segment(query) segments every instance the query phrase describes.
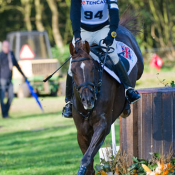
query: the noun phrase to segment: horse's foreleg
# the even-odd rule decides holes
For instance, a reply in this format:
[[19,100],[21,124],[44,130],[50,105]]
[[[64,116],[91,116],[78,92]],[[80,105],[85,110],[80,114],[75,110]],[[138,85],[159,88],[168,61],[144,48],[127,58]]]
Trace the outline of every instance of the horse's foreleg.
[[92,162],[94,157],[103,143],[103,142],[105,138],[105,136],[110,132],[107,129],[107,124],[105,119],[101,119],[94,127],[94,133],[92,137],[91,142],[88,148],[81,161],[81,165],[77,175],[85,175],[86,173],[87,168],[91,165],[91,161]]
[[[91,135],[85,136],[80,133],[82,132],[78,132],[77,134],[77,138],[79,146],[83,154],[84,155],[88,148],[90,144],[91,140]],[[95,175],[95,172],[93,168],[93,160],[92,160],[86,172],[86,175]]]

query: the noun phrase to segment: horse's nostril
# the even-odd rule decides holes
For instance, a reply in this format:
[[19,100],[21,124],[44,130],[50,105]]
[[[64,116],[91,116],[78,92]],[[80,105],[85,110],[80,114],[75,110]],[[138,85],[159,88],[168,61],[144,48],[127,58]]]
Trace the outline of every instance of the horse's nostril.
[[82,98],[82,102],[85,102],[85,98]]
[[94,99],[94,97],[91,97],[92,102]]

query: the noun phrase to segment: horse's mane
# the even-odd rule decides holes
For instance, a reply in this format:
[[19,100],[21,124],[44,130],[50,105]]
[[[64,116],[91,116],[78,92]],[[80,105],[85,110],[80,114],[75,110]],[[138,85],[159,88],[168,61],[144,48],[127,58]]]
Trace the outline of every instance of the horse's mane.
[[129,6],[123,13],[121,16],[119,24],[124,27],[128,29],[130,31],[135,35],[136,35],[141,32],[143,31],[141,31],[143,28],[143,23],[142,25],[140,21],[139,23],[138,17],[140,16],[138,12],[138,14],[136,14],[132,12],[131,11],[129,8]]

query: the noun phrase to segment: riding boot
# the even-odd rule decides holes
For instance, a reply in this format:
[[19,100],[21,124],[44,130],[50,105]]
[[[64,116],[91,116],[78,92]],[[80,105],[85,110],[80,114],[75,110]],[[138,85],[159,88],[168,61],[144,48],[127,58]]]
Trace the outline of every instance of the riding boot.
[[72,81],[72,77],[67,73],[66,88],[66,95],[65,100],[66,104],[64,108],[63,107],[62,115],[66,118],[72,118],[72,101],[71,103],[72,96],[73,86]]
[[114,66],[113,70],[115,73],[119,78],[121,82],[125,89],[125,95],[129,103],[130,104],[131,104],[137,101],[141,98],[138,92],[135,90],[134,89],[131,85],[131,83],[129,77],[125,68],[122,62],[123,61],[118,60],[120,61],[116,64]]

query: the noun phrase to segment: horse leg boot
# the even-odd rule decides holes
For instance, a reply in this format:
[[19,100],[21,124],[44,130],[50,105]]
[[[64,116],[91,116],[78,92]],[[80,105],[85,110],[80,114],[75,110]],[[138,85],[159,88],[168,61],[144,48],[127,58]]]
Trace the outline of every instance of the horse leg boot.
[[91,164],[92,160],[93,162],[94,157],[100,148],[104,141],[106,135],[110,132],[110,128],[109,127],[109,132],[107,132],[107,121],[106,123],[105,119],[100,119],[104,121],[99,121],[94,128],[94,133],[92,137],[91,142],[88,148],[81,161],[81,165],[77,174],[78,175],[86,175],[87,169]]
[[125,89],[125,95],[129,103],[131,104],[137,101],[141,98],[138,92],[135,90],[134,89],[131,85],[131,83],[129,77],[125,68],[122,62],[122,61],[119,60],[119,62],[113,66],[113,71],[114,71],[116,75],[118,75],[119,78],[121,82]]
[[[88,167],[88,168],[82,165],[81,165],[77,174],[78,175],[95,175],[95,170],[93,168],[93,164],[94,160],[92,160],[92,161]],[[89,167],[90,165],[92,170],[89,170]]]
[[66,88],[66,95],[65,100],[66,104],[64,108],[63,107],[62,115],[66,118],[72,118],[72,105],[71,101],[73,88],[72,79],[72,77],[67,73]]

